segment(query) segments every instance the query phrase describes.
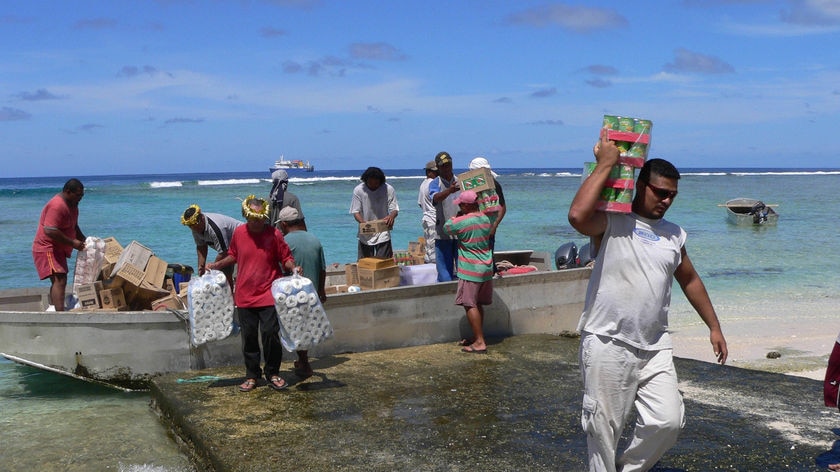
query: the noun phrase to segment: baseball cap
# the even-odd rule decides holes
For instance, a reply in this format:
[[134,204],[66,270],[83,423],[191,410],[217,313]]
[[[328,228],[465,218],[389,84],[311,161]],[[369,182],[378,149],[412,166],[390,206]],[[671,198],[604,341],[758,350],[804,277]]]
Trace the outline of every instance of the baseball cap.
[[427,163],[425,167],[425,170],[428,170],[437,171],[437,165],[435,160],[432,160]]
[[452,163],[452,159],[450,155],[446,152],[440,152],[436,155],[435,160],[436,166],[441,166],[445,164],[449,164]]
[[289,206],[282,208],[278,214],[277,220],[274,222],[289,222],[301,219],[300,214],[296,208]]
[[477,193],[471,190],[463,191],[458,195],[454,201],[455,204],[475,204],[477,201]]

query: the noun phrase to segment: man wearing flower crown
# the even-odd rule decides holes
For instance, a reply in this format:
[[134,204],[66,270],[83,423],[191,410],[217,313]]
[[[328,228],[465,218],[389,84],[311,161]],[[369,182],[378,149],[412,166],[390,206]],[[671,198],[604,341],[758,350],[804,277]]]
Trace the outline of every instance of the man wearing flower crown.
[[[193,204],[185,210],[181,217],[181,223],[191,230],[195,242],[198,261],[198,274],[203,275],[206,270],[206,262],[208,254],[208,247],[212,247],[217,253],[215,261],[220,260],[226,256],[234,230],[244,223],[240,221],[225,215],[214,213],[204,213],[198,205]],[[233,281],[233,266],[229,266],[223,270],[229,282]]]
[[[240,391],[248,392],[256,388],[259,378],[264,374],[269,386],[276,390],[283,390],[289,385],[279,374],[282,350],[279,334],[279,323],[271,289],[272,282],[295,269],[295,260],[280,230],[269,224],[269,203],[265,200],[250,194],[242,203],[242,213],[247,222],[234,230],[227,256],[206,266],[207,270],[219,270],[236,262],[238,268],[234,294],[234,301],[238,311],[242,337],[243,354],[246,371],[246,380],[239,387]],[[264,369],[260,367],[261,356],[265,361]]]

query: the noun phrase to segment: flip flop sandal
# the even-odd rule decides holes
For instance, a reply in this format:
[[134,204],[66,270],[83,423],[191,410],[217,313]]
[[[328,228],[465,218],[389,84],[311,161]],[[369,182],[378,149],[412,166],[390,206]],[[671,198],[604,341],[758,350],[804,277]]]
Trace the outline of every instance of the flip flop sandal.
[[273,389],[278,391],[286,389],[288,387],[288,383],[282,378],[278,376],[273,376],[268,379],[268,386]]
[[462,348],[461,351],[465,353],[481,354],[485,354],[487,353],[487,349],[477,349],[471,345]]
[[257,385],[257,383],[256,379],[253,379],[249,378],[243,383],[239,386],[239,390],[242,392],[249,392],[255,389]]

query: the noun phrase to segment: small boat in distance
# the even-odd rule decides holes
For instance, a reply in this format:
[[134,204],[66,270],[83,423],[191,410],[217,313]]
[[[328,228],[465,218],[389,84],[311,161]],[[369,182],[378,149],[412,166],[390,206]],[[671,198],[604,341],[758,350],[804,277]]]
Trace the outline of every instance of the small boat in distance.
[[776,225],[779,217],[778,213],[772,208],[778,205],[768,205],[759,200],[750,198],[736,198],[727,201],[724,205],[718,205],[726,207],[727,215],[727,220],[732,224],[740,226]]
[[293,171],[314,172],[314,166],[309,163],[309,161],[305,162],[301,160],[285,160],[284,156],[281,155],[280,159],[276,160],[273,166],[268,169],[272,173],[277,170],[284,169],[282,170]]

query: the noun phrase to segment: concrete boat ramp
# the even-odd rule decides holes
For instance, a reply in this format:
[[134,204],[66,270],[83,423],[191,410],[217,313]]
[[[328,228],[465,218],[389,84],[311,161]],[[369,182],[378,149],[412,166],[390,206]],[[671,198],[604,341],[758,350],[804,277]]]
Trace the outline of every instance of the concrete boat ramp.
[[[488,354],[465,354],[453,342],[358,353],[327,355],[314,360],[315,376],[303,380],[291,372],[291,359],[285,359],[280,372],[291,385],[280,393],[262,385],[250,393],[240,393],[236,387],[243,379],[244,367],[227,367],[155,377],[151,387],[153,406],[175,433],[200,470],[229,471],[277,470],[312,471],[339,470],[389,471],[580,471],[586,469],[586,444],[579,425],[581,388],[577,359],[577,338],[542,334],[527,334],[492,339]],[[666,454],[654,471],[822,471],[829,462],[840,462],[840,413],[822,406],[821,381],[724,366],[694,360],[676,359],[686,406],[687,424],[676,446]]]

